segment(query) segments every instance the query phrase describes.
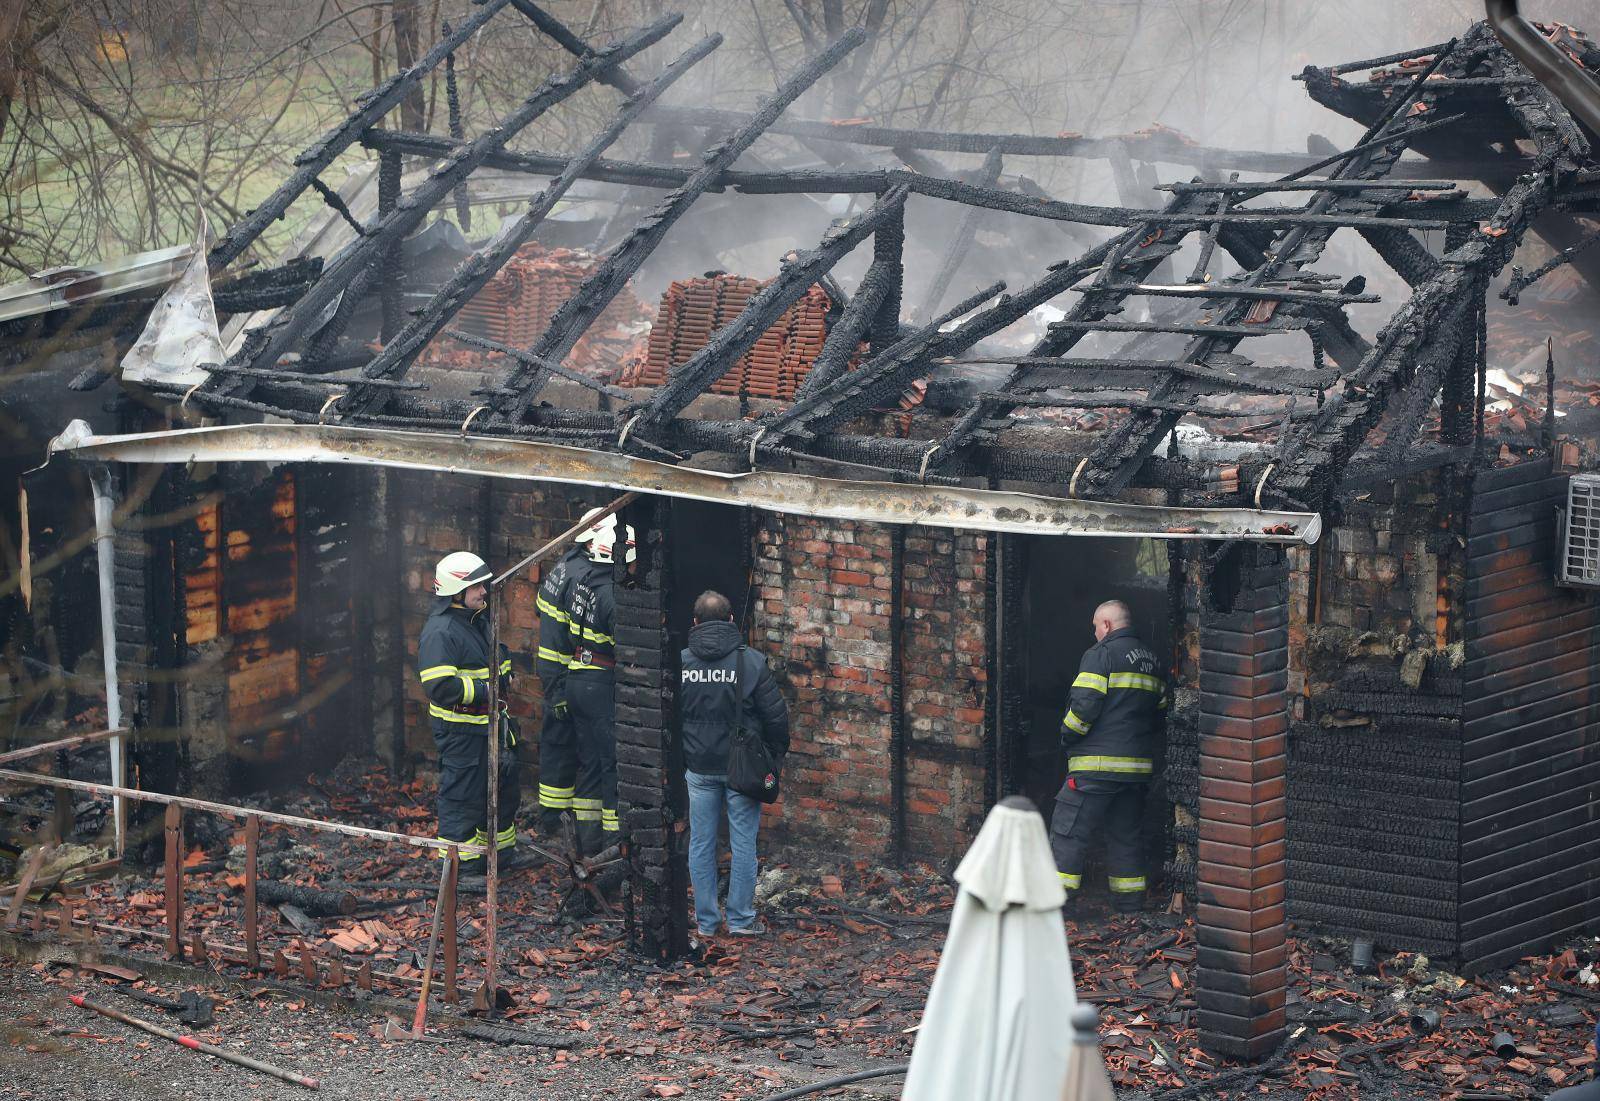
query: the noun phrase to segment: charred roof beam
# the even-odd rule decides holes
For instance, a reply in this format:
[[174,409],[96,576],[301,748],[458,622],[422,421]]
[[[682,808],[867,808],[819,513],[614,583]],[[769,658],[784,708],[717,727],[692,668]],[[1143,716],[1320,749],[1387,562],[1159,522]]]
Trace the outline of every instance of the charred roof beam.
[[[530,352],[544,359],[562,360],[702,193],[709,188],[789,105],[865,40],[865,32],[853,27],[821,54],[807,61],[769,97],[746,123],[707,151],[697,172],[642,219],[633,232],[605,258],[560,308]],[[545,374],[523,364],[514,364],[503,386],[519,395],[496,406],[496,415],[520,420],[539,392]]]
[[490,152],[500,149],[527,125],[590,83],[601,69],[619,59],[635,55],[664,38],[682,19],[672,14],[609,45],[562,76],[549,78],[495,127],[432,169],[425,181],[411,193],[365,237],[355,239],[327,267],[301,300],[272,320],[237,356],[256,368],[269,368],[313,327],[339,295],[367,277],[387,249],[416,230],[435,207],[448,198]]
[[[577,179],[611,146],[638,115],[686,72],[720,46],[722,37],[714,34],[693,45],[649,83],[638,86],[608,125],[579,153],[570,159],[561,173],[530,202],[526,210],[503,226],[488,244],[464,260],[418,315],[388,342],[378,356],[361,372],[369,380],[402,376],[422,350],[477,292],[492,279],[529,239]],[[357,390],[346,395],[336,408],[343,414],[368,411],[382,404],[383,396],[378,390]]]
[[[1435,128],[1437,123],[1418,122],[1409,109],[1425,95],[1426,81],[1443,66],[1456,43],[1439,51],[1404,92],[1397,93],[1356,145],[1323,161],[1338,166],[1331,175],[1337,180],[1362,175],[1371,178],[1384,176],[1399,157],[1401,149],[1414,132]],[[1180,417],[1170,412],[1133,414],[1095,447],[1081,473],[1083,486],[1092,492],[1111,493],[1123,487]],[[1249,274],[1244,281],[1255,289],[1276,278],[1285,266],[1299,268],[1316,261],[1331,230],[1309,225],[1296,225],[1288,229],[1283,240],[1269,251],[1266,263]],[[1180,358],[1194,362],[1227,342],[1202,336]],[[1309,209],[1320,214],[1341,201],[1347,193],[1332,190],[1318,192]],[[1239,299],[1227,308],[1221,320],[1229,324],[1241,322],[1248,313],[1247,300]],[[1186,380],[1178,378],[1151,394],[1153,400],[1169,400],[1181,393]],[[1279,446],[1289,445],[1285,436]]]
[[729,369],[812,285],[887,219],[898,215],[908,196],[906,189],[896,187],[865,212],[827,232],[817,248],[786,257],[778,276],[766,284],[734,319],[718,331],[689,360],[675,369],[646,402],[618,414],[622,426],[637,424],[635,431],[644,435],[679,414]]

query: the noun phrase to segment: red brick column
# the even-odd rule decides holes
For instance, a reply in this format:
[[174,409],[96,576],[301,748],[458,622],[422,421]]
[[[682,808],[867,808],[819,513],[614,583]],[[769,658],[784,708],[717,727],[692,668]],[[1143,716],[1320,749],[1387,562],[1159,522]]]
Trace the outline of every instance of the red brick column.
[[1198,999],[1200,1043],[1214,1054],[1253,1059],[1269,1054],[1282,1041],[1285,1030],[1286,956],[1285,883],[1285,773],[1287,728],[1288,601],[1286,561],[1280,548],[1246,546],[1233,553],[1217,571],[1200,623],[1200,812],[1197,885]]

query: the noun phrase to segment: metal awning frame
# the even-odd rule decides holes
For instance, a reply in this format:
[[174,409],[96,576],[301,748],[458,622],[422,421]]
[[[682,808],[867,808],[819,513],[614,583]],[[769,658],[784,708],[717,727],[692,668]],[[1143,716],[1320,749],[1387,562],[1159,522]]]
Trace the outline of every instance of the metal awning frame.
[[825,518],[1022,534],[1217,540],[1315,544],[1323,524],[1318,513],[1232,508],[1188,508],[1066,498],[962,486],[848,480],[769,470],[728,473],[662,463],[629,455],[522,439],[378,428],[304,424],[240,424],[117,435],[95,435],[85,422],[75,421],[50,443],[50,452],[86,461],[170,464],[198,462],[286,462],[339,463],[608,488],[756,508],[772,512]]

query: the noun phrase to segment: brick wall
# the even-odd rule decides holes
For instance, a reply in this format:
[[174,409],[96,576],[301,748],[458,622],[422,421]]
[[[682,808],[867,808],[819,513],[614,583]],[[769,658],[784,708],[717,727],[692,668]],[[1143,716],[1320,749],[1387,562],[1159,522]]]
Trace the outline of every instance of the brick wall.
[[[863,855],[884,855],[893,849],[893,615],[893,532],[889,526],[766,515],[758,526],[755,569],[758,596],[752,641],[768,655],[791,706],[793,748],[786,769],[786,794],[768,823],[789,839],[838,844]],[[904,535],[902,630],[905,832],[908,852],[943,856],[954,852],[972,838],[983,809],[982,747],[985,691],[983,566],[988,537],[911,528]]]

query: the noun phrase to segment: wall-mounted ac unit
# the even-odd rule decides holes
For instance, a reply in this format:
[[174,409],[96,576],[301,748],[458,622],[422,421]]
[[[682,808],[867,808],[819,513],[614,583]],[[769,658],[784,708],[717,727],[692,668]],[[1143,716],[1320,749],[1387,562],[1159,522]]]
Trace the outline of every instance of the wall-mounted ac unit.
[[1600,588],[1600,474],[1573,474],[1569,481],[1567,504],[1558,527],[1560,552],[1557,564],[1557,579],[1560,584],[1596,588]]

